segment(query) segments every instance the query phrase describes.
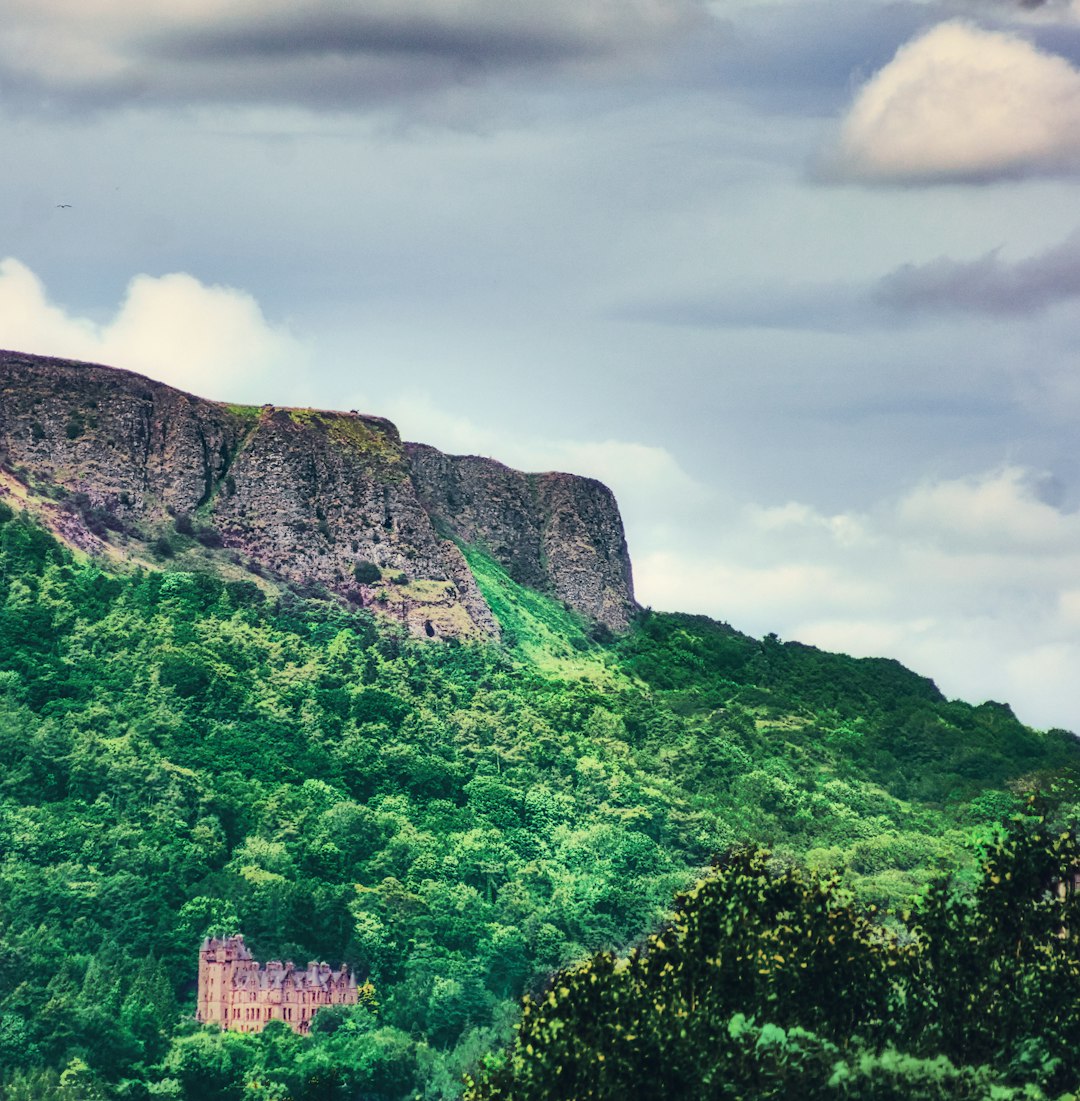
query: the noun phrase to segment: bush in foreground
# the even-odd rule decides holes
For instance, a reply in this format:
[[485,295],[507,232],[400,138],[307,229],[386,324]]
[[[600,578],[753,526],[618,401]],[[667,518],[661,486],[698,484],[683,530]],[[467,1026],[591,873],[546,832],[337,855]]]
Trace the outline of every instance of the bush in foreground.
[[1067,1096],[1079,1079],[1072,1056],[1080,1042],[1080,915],[1073,884],[1080,857],[1073,835],[1050,836],[1041,822],[1016,829],[988,852],[980,883],[968,893],[945,881],[935,885],[918,911],[878,923],[870,909],[858,908],[831,882],[792,868],[779,870],[765,850],[738,849],[694,890],[679,897],[672,922],[623,959],[606,952],[557,976],[544,996],[526,999],[517,1036],[509,1052],[492,1058],[467,1082],[466,1101],[557,1101],[629,1097],[905,1099],[1045,1098]]

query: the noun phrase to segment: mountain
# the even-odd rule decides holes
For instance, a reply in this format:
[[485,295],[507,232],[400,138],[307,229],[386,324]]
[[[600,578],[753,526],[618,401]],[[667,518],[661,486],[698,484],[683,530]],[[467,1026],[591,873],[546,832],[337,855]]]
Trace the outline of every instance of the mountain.
[[[841,1033],[808,1037],[824,985],[801,982],[805,1000],[769,1001],[787,973],[782,939],[819,926],[794,919],[786,894],[776,923],[761,913],[759,890],[826,882],[865,909],[868,953],[839,947],[830,990],[896,943],[912,966],[943,974],[908,915],[944,870],[974,884],[978,852],[1006,823],[1027,820],[1029,792],[1047,793],[1053,844],[1080,816],[1080,743],[1068,732],[1030,730],[1003,704],[947,701],[931,680],[886,659],[854,659],[697,616],[634,610],[626,548],[614,501],[599,483],[560,474],[523,475],[490,461],[403,443],[390,423],[357,414],[218,405],[112,369],[4,352],[0,357],[0,1090],[3,1101],[242,1101],[243,1097],[390,1101],[459,1099],[466,1070],[514,1064],[504,1051],[524,993],[600,949],[626,950],[670,917],[672,896],[748,843],[766,880],[736,875],[747,901],[717,926],[767,995],[755,1003],[740,979],[725,990],[722,1035],[699,1046],[742,1062],[751,1078],[776,1050],[831,1079]],[[347,963],[375,992],[365,1005],[321,1013],[306,1039],[273,1022],[257,1036],[200,1028],[193,1019],[198,947],[204,936],[242,932],[257,958]],[[1006,1037],[984,1060],[1021,1090],[1072,1071],[1056,1053],[1074,1033],[1005,1028],[972,1002],[949,1014],[908,1001],[905,1019],[942,1017],[953,1030]],[[943,1050],[932,1036],[901,1052],[932,1078],[932,1093],[850,1091],[848,1097],[985,1097],[937,1088]],[[889,1071],[900,1058],[857,1012],[859,1075]],[[986,950],[963,929],[954,937],[970,974],[995,957],[1008,981],[1016,945]],[[1077,973],[1041,972],[1043,939],[1023,984],[1057,991]],[[1044,868],[1032,862],[1023,881],[1043,904]],[[760,1085],[733,1096],[811,1096]]]
[[403,443],[395,425],[382,418],[351,412],[230,405],[200,399],[138,375],[108,367],[0,351],[0,492],[34,508],[63,540],[85,551],[137,560],[162,559],[194,540],[214,558],[255,575],[307,587],[318,586],[404,624],[416,637],[497,637],[498,626],[462,551],[489,556],[515,581],[562,602],[589,622],[614,631],[625,631],[635,610],[630,563],[618,507],[610,490],[595,480],[559,473],[523,474],[485,457],[446,455],[426,445]]

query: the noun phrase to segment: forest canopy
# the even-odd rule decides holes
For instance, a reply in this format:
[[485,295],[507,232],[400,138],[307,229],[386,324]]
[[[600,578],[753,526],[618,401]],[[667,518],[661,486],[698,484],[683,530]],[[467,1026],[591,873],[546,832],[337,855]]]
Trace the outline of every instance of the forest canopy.
[[[506,645],[414,642],[361,611],[259,582],[171,570],[114,573],[70,553],[31,520],[0,503],[0,1080],[5,1098],[202,1098],[353,1098],[458,1097],[464,1073],[510,1041],[524,991],[541,992],[552,974],[605,950],[620,953],[669,919],[673,896],[691,886],[715,857],[749,843],[808,882],[837,882],[859,905],[899,911],[932,895],[939,871],[952,871],[955,889],[979,890],[974,849],[1024,808],[1026,792],[1069,775],[1080,759],[1071,734],[1029,730],[1003,705],[946,701],[931,682],[889,661],[860,661],[769,637],[759,641],[705,618],[644,613],[625,638],[600,637],[558,604],[523,590],[471,551],[484,593],[512,627]],[[207,932],[243,932],[257,957],[346,962],[376,990],[372,1004],[322,1015],[310,1039],[274,1027],[256,1038],[206,1030],[192,1021],[198,943]],[[809,1030],[822,1045],[839,1035],[796,1016],[768,1024]]]

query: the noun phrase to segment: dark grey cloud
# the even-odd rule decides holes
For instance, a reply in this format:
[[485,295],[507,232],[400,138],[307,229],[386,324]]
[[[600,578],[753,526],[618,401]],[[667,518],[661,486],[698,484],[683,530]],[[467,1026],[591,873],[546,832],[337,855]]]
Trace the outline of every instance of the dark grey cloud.
[[607,73],[657,55],[696,28],[714,25],[702,0],[553,0],[543,5],[509,5],[491,0],[463,0],[450,6],[438,0],[412,0],[407,4],[378,0],[346,5],[332,0],[311,0],[300,6],[280,0],[247,1],[207,0],[194,10],[181,5],[166,12],[152,12],[143,5],[117,3],[108,20],[72,0],[13,0],[0,36],[0,91],[6,100],[39,109],[50,104],[79,108],[130,103],[265,103],[337,108],[367,107],[391,99],[411,100],[431,89],[478,82],[489,75],[597,70]]
[[922,318],[961,316],[1020,318],[1037,314],[1080,296],[1080,229],[1059,244],[1027,259],[1011,262],[1002,259],[999,247],[969,261],[942,257],[925,263],[901,265],[874,281],[774,282],[664,299],[623,303],[610,312],[618,320],[682,327],[803,331],[821,333],[859,333],[910,325]]
[[[829,116],[841,110],[853,87],[887,63],[899,45],[939,21],[967,11],[993,23],[1020,9],[1016,0],[795,0],[708,8],[705,0],[555,0],[542,5],[510,5],[492,0],[464,0],[452,6],[435,0],[370,0],[362,5],[316,0],[304,3],[204,0],[195,16],[181,4],[167,14],[121,3],[107,22],[75,0],[13,0],[0,39],[0,101],[26,109],[85,110],[118,106],[199,103],[280,104],[346,110],[431,100],[448,89],[474,89],[497,77],[547,78],[585,73],[609,78],[632,74],[638,96],[655,95],[673,87],[695,87],[705,93],[745,101],[768,113]],[[1062,24],[1046,23],[1032,33],[1067,34]]]
[[1078,231],[1056,246],[1038,255],[1012,263],[1002,260],[999,248],[972,260],[958,261],[944,256],[924,264],[906,264],[883,277],[873,290],[873,301],[891,311],[902,313],[961,313],[995,315],[1021,315],[1038,313],[1066,300],[1080,297],[1080,235]]
[[1044,10],[1048,13],[1068,13],[1071,6],[1071,0],[956,0],[956,6],[965,8],[972,15],[998,14],[1006,18],[1017,11],[1030,12]]
[[613,52],[619,44],[612,36],[585,34],[564,24],[542,22],[528,27],[493,20],[457,21],[433,14],[412,17],[404,8],[396,14],[337,9],[314,11],[294,9],[256,20],[241,21],[144,39],[144,54],[171,62],[224,62],[242,64],[250,60],[315,59],[331,56],[357,57],[401,56],[449,61],[472,67],[499,67],[554,63]]
[[510,5],[489,0],[465,0],[452,6],[433,0],[370,0],[362,5],[316,0],[298,6],[270,0],[262,4],[208,0],[190,17],[182,4],[164,17],[131,3],[129,11],[105,22],[75,0],[14,0],[0,42],[0,98],[36,109],[49,105],[78,109],[129,104],[266,103],[347,109],[416,99],[448,87],[476,85],[491,76],[597,73],[606,77],[632,72],[641,95],[655,94],[658,85],[694,86],[710,93],[750,101],[764,110],[801,115],[828,115],[840,109],[856,83],[888,62],[900,43],[975,0],[795,0],[734,6],[730,15],[703,0],[554,0],[542,5]]

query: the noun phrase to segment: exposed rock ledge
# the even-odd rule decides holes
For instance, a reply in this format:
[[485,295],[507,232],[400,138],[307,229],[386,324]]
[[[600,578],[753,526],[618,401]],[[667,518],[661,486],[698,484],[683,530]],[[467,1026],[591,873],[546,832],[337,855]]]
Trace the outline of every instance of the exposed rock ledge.
[[[481,546],[517,581],[555,597],[593,621],[621,631],[635,609],[629,558],[615,497],[599,482],[566,474],[522,474],[486,458],[449,456],[423,444],[403,444],[395,425],[382,418],[354,413],[230,405],[204,400],[127,371],[12,352],[0,352],[0,459],[6,472],[0,494],[17,492],[40,511],[64,539],[89,550],[128,545],[124,531],[148,538],[183,517],[240,565],[299,585],[317,584],[404,623],[418,637],[464,637],[498,634],[498,626],[454,540]],[[104,532],[94,518],[106,517],[112,530]]]

